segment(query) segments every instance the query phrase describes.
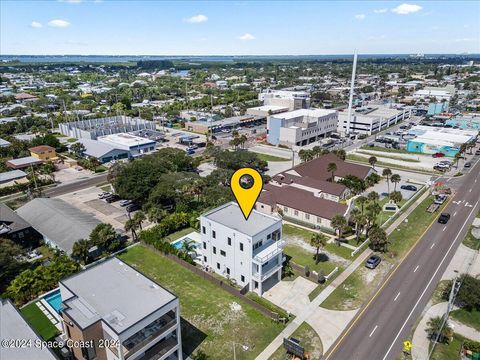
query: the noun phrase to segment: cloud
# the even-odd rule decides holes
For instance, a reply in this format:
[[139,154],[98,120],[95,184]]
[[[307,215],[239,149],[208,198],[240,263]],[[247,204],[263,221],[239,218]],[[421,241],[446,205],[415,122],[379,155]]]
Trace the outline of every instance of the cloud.
[[392,12],[403,15],[414,13],[415,13],[421,10],[423,8],[419,5],[411,4],[404,3],[392,9]]
[[208,21],[208,17],[202,14],[198,14],[184,20],[185,21],[189,23],[200,23]]
[[34,21],[32,21],[30,25],[30,27],[35,28],[42,28],[43,26],[40,22]]
[[364,20],[366,17],[366,15],[364,14],[357,14],[356,16],[355,14],[355,19],[360,20]]
[[60,19],[53,19],[55,20],[50,20],[48,23],[49,26],[52,27],[65,28],[70,26],[70,23],[67,21]]
[[252,34],[248,33],[246,33],[241,36],[239,36],[239,39],[243,41],[250,41],[255,39],[255,38]]
[[385,13],[389,10],[387,8],[384,8],[380,9],[374,9],[373,12],[378,14],[379,13]]

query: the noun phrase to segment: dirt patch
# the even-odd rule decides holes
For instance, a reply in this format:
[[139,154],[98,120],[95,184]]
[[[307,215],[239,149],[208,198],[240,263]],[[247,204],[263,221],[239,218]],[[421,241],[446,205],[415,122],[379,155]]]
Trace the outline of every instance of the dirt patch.
[[[302,237],[288,236],[284,237],[288,244],[297,246],[313,254],[317,253],[316,252],[316,248],[304,241]],[[347,267],[351,262],[346,259],[328,251],[324,249],[321,249],[321,252],[328,255],[329,260],[336,263],[341,265],[343,267]]]

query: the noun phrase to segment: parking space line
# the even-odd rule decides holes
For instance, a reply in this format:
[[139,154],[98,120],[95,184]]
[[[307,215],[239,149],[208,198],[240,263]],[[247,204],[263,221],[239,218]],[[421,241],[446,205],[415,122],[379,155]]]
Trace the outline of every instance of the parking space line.
[[446,230],[446,226],[445,226],[442,231],[445,231]]
[[430,248],[430,249],[434,249],[433,248],[435,245],[435,243],[433,243]]

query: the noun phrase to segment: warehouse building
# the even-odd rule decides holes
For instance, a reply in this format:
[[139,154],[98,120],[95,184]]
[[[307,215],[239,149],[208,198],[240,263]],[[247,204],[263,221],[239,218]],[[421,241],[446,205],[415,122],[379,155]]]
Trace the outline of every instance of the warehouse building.
[[423,126],[419,125],[412,128],[408,131],[408,135],[416,137],[408,141],[406,148],[408,152],[428,154],[442,153],[450,157],[454,157],[459,152],[462,145],[476,140],[478,136],[478,130],[463,130],[444,127],[439,127]]
[[271,144],[276,145],[295,146],[304,146],[327,137],[333,132],[337,131],[337,111],[333,110],[319,109],[302,109],[270,116],[267,121],[267,141]]
[[227,118],[220,120],[215,121],[212,119],[206,120],[202,120],[190,121],[185,123],[185,130],[192,131],[198,133],[204,134],[208,132],[214,133],[226,129],[230,130],[239,127],[250,125],[260,125],[265,123],[265,117],[260,116],[248,115],[241,115]]
[[104,118],[83,120],[59,124],[60,131],[63,135],[78,139],[83,138],[95,140],[99,137],[114,134],[131,132],[141,130],[155,130],[156,126],[155,122],[150,121],[137,118],[133,118],[125,116],[114,116]]

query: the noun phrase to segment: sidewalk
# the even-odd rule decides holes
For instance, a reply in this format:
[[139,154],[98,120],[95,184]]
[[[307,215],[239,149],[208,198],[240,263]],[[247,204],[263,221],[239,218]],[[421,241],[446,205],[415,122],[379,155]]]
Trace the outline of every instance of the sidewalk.
[[[318,317],[319,308],[320,304],[356,270],[373,252],[368,247],[336,278],[308,305],[302,313],[298,314],[294,320],[290,323],[287,326],[256,358],[256,360],[268,360],[273,353],[283,344],[283,339],[292,335],[299,326],[305,321],[314,317]],[[405,213],[401,214],[386,230],[387,234],[391,234],[399,224],[401,224],[429,194],[426,190]],[[321,338],[325,353],[339,335],[345,326],[348,326],[348,320],[340,330],[330,327],[324,331],[332,335],[338,333],[336,336],[329,336],[329,339]],[[335,323],[335,312],[332,311],[333,322],[326,318],[324,323],[327,327],[331,323]],[[353,311],[351,315],[353,317],[356,311]],[[336,312],[339,313],[346,313],[344,312]]]

